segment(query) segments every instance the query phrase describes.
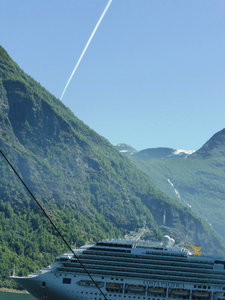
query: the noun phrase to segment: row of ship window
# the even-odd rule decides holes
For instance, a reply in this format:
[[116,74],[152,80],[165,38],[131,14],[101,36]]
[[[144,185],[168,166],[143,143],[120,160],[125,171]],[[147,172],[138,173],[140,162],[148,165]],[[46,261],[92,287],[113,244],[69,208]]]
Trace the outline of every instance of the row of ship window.
[[[199,282],[199,278],[201,278],[201,281],[209,284],[209,283],[214,284],[225,283],[225,278],[218,276],[214,276],[220,278],[216,279],[210,277],[208,277],[205,274],[203,279],[200,275],[198,278],[196,273],[192,275],[197,277],[188,276],[190,275],[188,274],[183,274],[179,276],[178,274],[174,275],[169,274],[167,275],[165,273],[158,275],[160,274],[152,274],[154,273],[149,274],[139,273],[135,273],[129,272],[125,273],[121,271],[120,276],[133,277],[138,277],[144,279],[158,279],[158,280],[167,278],[166,279],[168,280],[168,275],[170,276],[169,280],[176,279],[174,280],[179,281],[194,282]],[[108,270],[97,270],[97,269],[92,271],[92,274],[97,274],[99,275],[108,272]],[[80,269],[75,270],[80,273],[84,273],[84,271]],[[61,267],[60,271],[68,271],[68,269],[62,268]],[[110,273],[109,273],[109,275],[115,275]],[[113,269],[112,272],[114,272]]]
[[[177,260],[172,262],[170,261],[158,261],[158,259],[154,260],[155,259],[151,260],[153,261],[144,259],[143,264],[150,264],[150,265],[155,261],[156,264],[170,265],[176,267],[176,266],[180,268],[182,267],[186,268],[186,267],[190,268],[194,268],[207,269],[212,270],[213,268],[213,264],[209,264],[203,263],[200,264],[195,262],[187,261],[187,260],[182,262],[178,261]],[[77,260],[73,259],[65,258],[61,258],[56,260],[58,261],[72,263],[77,263]],[[138,260],[133,260],[132,263],[140,263],[140,261]],[[126,260],[126,261],[121,260],[118,262],[124,262],[124,263],[128,262],[128,263],[130,262]],[[90,255],[89,257],[88,255],[87,257],[91,259]],[[86,259],[85,255],[83,258]],[[101,264],[103,263],[101,260]],[[105,264],[108,264],[108,260],[107,263]],[[118,260],[119,259],[115,260],[118,261]],[[91,263],[93,263],[92,261]]]
[[204,286],[200,285],[194,285],[194,288],[207,289],[211,289],[211,287],[210,286],[202,285]]
[[[187,256],[182,253],[178,253],[150,252],[148,254],[140,255],[142,254],[137,255],[139,254],[119,253],[117,254],[112,252],[114,252],[114,249],[110,249],[112,253],[113,256],[123,257],[134,258],[148,259],[152,257],[153,258],[157,260],[161,260],[159,259],[166,260],[164,259],[169,260],[167,259],[178,261],[179,258],[179,261],[187,262]],[[84,258],[86,254],[87,255],[91,255],[95,254],[101,256],[102,254],[100,253],[102,249],[92,248],[93,249],[89,248],[91,249],[85,250],[83,253]],[[190,259],[188,262],[195,263],[199,263],[205,265],[213,265],[214,261],[208,262],[210,261],[203,260],[196,257],[191,261]],[[108,248],[107,250],[107,254],[105,255],[109,256],[110,255],[109,251],[110,252]]]
[[[193,265],[189,263],[181,263],[177,262],[167,263],[160,261],[162,262],[156,261],[158,262],[152,261],[147,261],[142,262],[138,261],[134,261],[130,262],[131,261],[114,260],[110,261],[104,260],[96,260],[94,261],[89,259],[87,260],[83,260],[84,265],[85,264],[94,265],[110,265],[119,266],[128,266],[132,267],[137,268],[144,266],[146,267],[153,268],[156,266],[158,267],[160,263],[160,267],[169,266],[170,266],[172,270],[177,268],[183,271],[185,269],[192,271],[195,270],[199,270],[200,272],[204,272],[213,271],[213,267],[205,268],[205,266],[200,265]],[[65,259],[63,261],[65,266],[71,266],[76,267],[77,265],[79,266],[78,262],[73,260]]]
[[[106,283],[105,287],[107,292],[111,292],[119,294],[120,293],[130,294],[134,294],[145,295],[147,291],[148,295],[164,297],[166,296],[167,289],[162,287],[156,287],[152,286],[148,287],[142,285],[134,284],[126,284],[124,285],[119,283],[113,282],[109,282],[111,283]],[[189,299],[190,294],[190,290],[186,289],[172,288],[174,289],[170,289],[170,296],[173,297],[185,299]],[[200,297],[206,298],[210,296],[210,292],[198,290],[193,290],[192,295],[197,299]],[[95,283],[89,280],[80,280],[77,284],[84,287],[96,287]],[[71,278],[66,277],[62,279],[63,284],[71,284]],[[205,286],[195,285],[194,288],[210,289],[210,286]],[[104,287],[104,282],[96,281],[96,283],[100,289]],[[90,292],[84,292],[87,294]],[[132,296],[128,296],[129,299]],[[92,294],[92,292],[89,293]]]
[[[82,280],[77,283],[82,286],[87,286],[92,287],[90,286],[95,286],[95,285],[92,281],[88,280]],[[211,287],[209,286],[203,285],[194,285],[194,288],[205,289],[211,289]],[[62,281],[63,284],[71,284],[71,278],[67,277],[64,277]],[[113,283],[109,283],[107,284],[115,288],[118,287],[118,289],[121,288],[122,284]],[[102,282],[96,281],[96,282],[100,288],[104,286],[104,282]],[[118,278],[115,278],[115,280],[119,280]],[[114,280],[114,278],[111,278],[111,280]],[[120,280],[122,281],[124,280],[122,279]],[[104,277],[101,278],[104,279]]]
[[[223,274],[219,273],[215,273],[212,268],[203,268],[203,266],[194,266],[191,264],[186,263],[184,264],[175,263],[171,263],[166,273],[169,274],[176,272],[184,272],[188,274],[189,277],[193,273],[197,272],[198,276],[206,276],[206,275],[220,278]],[[138,270],[143,266],[149,270],[150,271],[155,271],[155,267],[158,267],[158,272],[159,274],[164,270],[163,267],[165,264],[163,262],[162,266],[158,266],[159,262],[155,263],[149,262],[141,262],[141,266],[139,261],[135,263],[133,262],[131,263],[127,261],[121,262],[123,261],[113,261],[111,265],[121,271],[125,268],[123,267],[129,267],[129,271],[133,272],[134,270]],[[90,268],[97,268],[94,266],[98,266],[99,269],[104,269],[109,266],[109,262],[101,261],[98,264],[98,261],[86,261],[82,263],[88,264]],[[68,268],[80,268],[80,265],[78,263],[71,260],[67,260],[63,265]]]
[[[147,272],[148,270],[147,274],[150,276],[154,273],[155,276],[172,276],[179,277],[179,275],[186,278],[190,278],[190,277],[194,279],[198,278],[215,279],[223,280],[224,278],[224,274],[218,273],[219,274],[215,274],[212,272],[210,273],[204,270],[198,270],[194,271],[190,269],[186,270],[178,269],[175,267],[170,270],[164,271],[163,269],[159,268],[155,269],[148,267]],[[88,268],[99,270],[99,274],[102,270],[105,270],[114,272],[123,272],[125,267],[126,266],[114,265],[113,266],[113,267],[107,265],[101,264],[103,265],[93,265]],[[126,270],[128,274],[131,273],[135,272],[141,275],[145,274],[146,270],[145,268],[145,272],[135,266],[129,266]],[[76,272],[80,271],[81,267],[80,266],[76,266]],[[64,268],[59,270],[65,270],[69,270]],[[71,266],[65,266],[68,267],[73,267]]]
[[[110,294],[106,296],[109,297],[113,297],[111,296],[125,298],[132,299],[130,298],[136,299],[151,300],[163,300],[167,298],[151,298],[136,296],[131,296],[123,295],[125,296],[118,295],[114,295]],[[82,290],[81,294],[97,295],[98,295],[97,293],[87,292],[83,292]],[[102,300],[102,298],[94,298],[95,300],[99,299],[97,300]],[[110,298],[107,300],[111,300]]]
[[[130,299],[131,298],[147,300],[161,300],[166,299],[166,288],[152,287],[147,287],[139,285],[130,285],[126,284],[125,286],[122,284],[113,282],[115,283],[106,283],[106,292],[112,292],[117,294],[115,295],[110,294],[106,296],[112,297],[110,296],[126,298]],[[174,289],[170,291],[170,298],[190,299],[190,291],[183,289]],[[205,299],[209,299],[211,296],[211,292],[196,290],[192,290],[192,299],[200,300]],[[90,287],[95,287],[95,285],[92,281],[86,280],[81,280],[77,283],[81,286]],[[68,277],[64,277],[62,280],[63,284],[71,284],[72,279]],[[210,286],[200,285],[194,285],[194,288],[204,289],[206,290],[211,288]],[[104,288],[104,282],[97,281],[99,288]],[[98,293],[88,292],[83,292],[82,290],[81,294],[82,293],[93,295],[98,295]],[[46,286],[46,282],[42,282],[42,287]],[[219,300],[225,300],[224,296],[221,298],[216,298]],[[148,296],[151,296],[151,298],[145,297],[146,291]],[[132,296],[128,294],[135,294],[141,296]],[[123,291],[126,295],[119,295],[123,293]],[[97,300],[102,300],[99,298],[94,298]],[[178,295],[180,293],[185,293],[182,295]],[[175,291],[178,294],[174,295]],[[198,294],[195,295],[196,291]],[[123,290],[123,285],[125,288]],[[155,296],[157,298],[152,298]],[[110,298],[107,300],[111,300]],[[101,278],[104,279],[104,277]],[[119,278],[114,278],[117,279]]]

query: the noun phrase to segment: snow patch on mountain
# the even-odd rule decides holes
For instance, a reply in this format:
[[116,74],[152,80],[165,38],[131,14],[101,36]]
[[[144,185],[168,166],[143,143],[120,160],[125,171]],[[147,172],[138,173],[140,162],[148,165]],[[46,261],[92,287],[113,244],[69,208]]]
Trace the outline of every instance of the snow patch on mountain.
[[119,150],[119,152],[124,153],[130,153],[132,155],[134,153],[129,152],[131,151],[125,150]]
[[190,150],[176,149],[178,150],[174,150],[173,154],[176,155],[190,155],[194,153],[196,151],[194,150]]
[[119,152],[124,154],[127,155],[132,155],[138,151],[132,147],[128,145],[123,143],[120,143],[114,146]]

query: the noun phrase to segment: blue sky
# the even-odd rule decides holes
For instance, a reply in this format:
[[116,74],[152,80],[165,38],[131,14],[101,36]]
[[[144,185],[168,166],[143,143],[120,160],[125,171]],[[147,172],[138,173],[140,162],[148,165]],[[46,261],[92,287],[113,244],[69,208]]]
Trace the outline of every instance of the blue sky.
[[[198,149],[215,133],[225,127],[225,0],[113,0],[112,4],[96,34],[64,96],[63,103],[73,111],[75,115],[113,144],[124,142],[139,150],[146,148],[163,146],[181,149]],[[32,76],[54,95],[59,98],[66,83],[98,19],[107,3],[107,0],[68,0],[64,1],[54,0],[0,0],[0,43],[25,72]]]

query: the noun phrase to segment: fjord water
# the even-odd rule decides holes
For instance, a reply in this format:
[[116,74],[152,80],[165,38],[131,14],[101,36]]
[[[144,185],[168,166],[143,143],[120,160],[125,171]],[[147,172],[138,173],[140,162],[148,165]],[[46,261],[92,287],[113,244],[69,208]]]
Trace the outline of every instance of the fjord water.
[[35,300],[35,298],[30,295],[26,294],[10,293],[0,292],[0,300]]

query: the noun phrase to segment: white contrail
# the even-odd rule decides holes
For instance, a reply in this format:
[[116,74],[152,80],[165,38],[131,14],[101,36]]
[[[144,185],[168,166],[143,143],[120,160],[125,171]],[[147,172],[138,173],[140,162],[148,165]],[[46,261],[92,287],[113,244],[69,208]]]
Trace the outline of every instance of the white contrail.
[[63,91],[61,95],[60,99],[61,101],[69,84],[77,69],[88,47],[96,32],[109,7],[111,4],[112,0],[109,0],[105,8],[96,25],[91,35],[82,52],[79,59],[74,68],[69,78]]

